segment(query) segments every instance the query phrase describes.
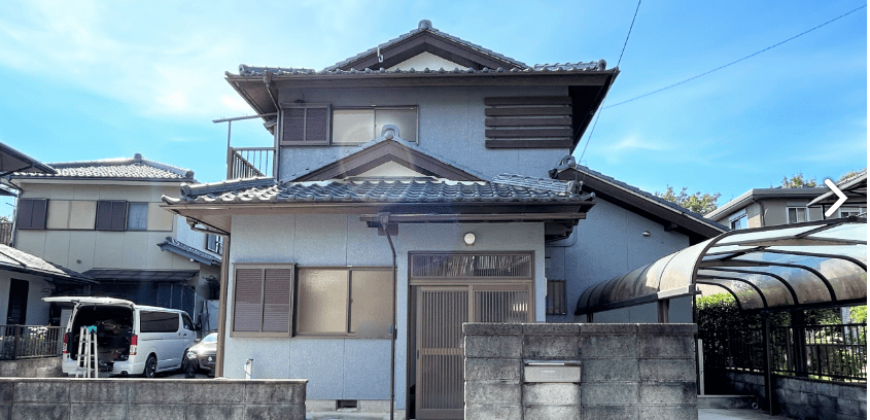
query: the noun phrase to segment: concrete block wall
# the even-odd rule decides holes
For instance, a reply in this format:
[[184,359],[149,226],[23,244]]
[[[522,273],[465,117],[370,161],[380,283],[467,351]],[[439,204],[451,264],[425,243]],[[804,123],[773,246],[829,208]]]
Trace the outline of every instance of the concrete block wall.
[[61,420],[78,419],[110,420],[134,419],[139,420],[258,419],[305,419],[305,398],[306,380],[182,380],[160,379],[20,379],[0,379],[0,420],[15,419]]
[[[541,419],[697,419],[697,403],[693,335],[696,331],[695,324],[503,324],[467,323],[463,326],[465,376],[465,420],[494,419],[536,420]],[[581,360],[581,383],[523,383],[523,360]]]
[[[867,419],[867,393],[866,384],[851,384],[830,382],[801,378],[774,376],[774,392],[773,399],[774,409],[777,414],[797,419],[840,420],[848,420]],[[705,380],[708,385],[715,383],[716,387],[709,393],[751,395],[756,396],[761,406],[766,407],[764,379],[762,374],[716,370],[707,370]]]
[[36,358],[26,359],[6,360],[0,361],[0,377],[21,378],[40,378],[65,377],[62,371],[62,361],[61,357],[48,357],[44,358]]

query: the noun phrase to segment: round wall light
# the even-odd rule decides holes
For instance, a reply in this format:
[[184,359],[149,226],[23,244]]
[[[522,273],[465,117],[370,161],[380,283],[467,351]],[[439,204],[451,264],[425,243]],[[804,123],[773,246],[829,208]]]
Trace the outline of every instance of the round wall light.
[[473,246],[476,240],[476,236],[472,233],[469,232],[464,235],[464,241],[467,246]]

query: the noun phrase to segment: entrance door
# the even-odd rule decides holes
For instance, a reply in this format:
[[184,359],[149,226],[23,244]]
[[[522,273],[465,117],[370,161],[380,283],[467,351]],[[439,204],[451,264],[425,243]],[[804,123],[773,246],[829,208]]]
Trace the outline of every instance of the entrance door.
[[6,325],[25,325],[29,290],[29,281],[11,279]]
[[461,329],[462,322],[508,322],[515,323],[532,321],[530,284],[491,284],[481,285],[474,284],[458,286],[422,286],[417,288],[417,335],[416,419],[462,419],[464,398]]

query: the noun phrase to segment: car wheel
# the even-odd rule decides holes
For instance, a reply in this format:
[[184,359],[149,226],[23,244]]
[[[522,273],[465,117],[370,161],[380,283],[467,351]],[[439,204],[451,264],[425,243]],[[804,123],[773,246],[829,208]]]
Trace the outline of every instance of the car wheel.
[[156,374],[157,366],[157,360],[154,355],[150,355],[146,361],[144,372],[144,376],[147,378],[154,378]]

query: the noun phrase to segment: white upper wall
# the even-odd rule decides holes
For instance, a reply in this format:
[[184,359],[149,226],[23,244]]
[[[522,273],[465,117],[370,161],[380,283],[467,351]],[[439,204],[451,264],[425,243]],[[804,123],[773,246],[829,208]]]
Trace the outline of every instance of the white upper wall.
[[412,68],[416,70],[422,70],[427,68],[431,70],[443,69],[450,70],[457,68],[464,70],[469,68],[425,51],[387,69],[388,70],[408,70]]

